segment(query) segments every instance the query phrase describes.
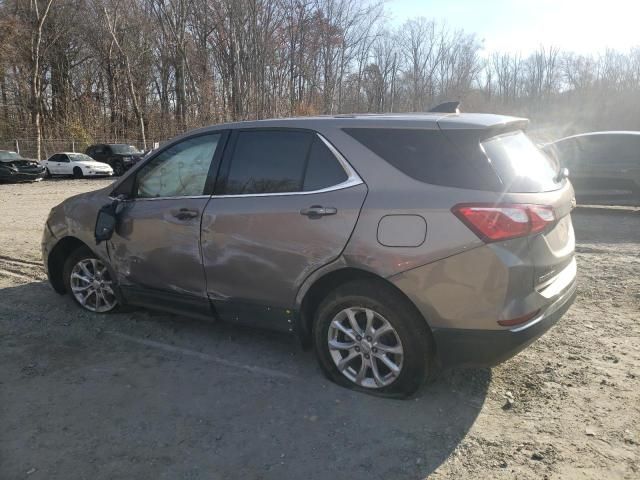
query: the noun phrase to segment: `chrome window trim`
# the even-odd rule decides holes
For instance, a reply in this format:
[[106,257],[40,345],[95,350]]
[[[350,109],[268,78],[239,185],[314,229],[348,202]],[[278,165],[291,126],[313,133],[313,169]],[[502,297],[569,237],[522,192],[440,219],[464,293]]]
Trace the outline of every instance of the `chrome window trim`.
[[[195,195],[191,196],[184,196],[162,197],[137,197],[125,200],[125,202],[140,201],[145,201],[166,200],[170,200],[193,199],[208,199],[212,196],[208,195]],[[110,197],[108,198],[114,199],[114,197]]]
[[242,194],[229,194],[217,195],[213,194],[211,198],[231,198],[254,197],[288,196],[297,195],[308,195],[324,193],[348,188],[359,185],[364,183],[355,170],[338,150],[323,136],[317,132],[313,133],[324,143],[339,163],[347,175],[347,179],[341,183],[321,189],[310,191],[280,192],[264,193]]

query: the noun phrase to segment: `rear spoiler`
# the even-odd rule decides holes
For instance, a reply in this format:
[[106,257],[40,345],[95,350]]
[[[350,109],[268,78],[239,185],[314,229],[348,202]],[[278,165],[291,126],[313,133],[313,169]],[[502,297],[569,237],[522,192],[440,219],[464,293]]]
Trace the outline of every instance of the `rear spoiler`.
[[529,123],[528,119],[498,115],[484,114],[465,114],[461,115],[447,115],[442,117],[437,120],[438,127],[443,131],[448,132],[457,131],[461,133],[465,132],[476,135],[483,139],[517,130],[526,130]]

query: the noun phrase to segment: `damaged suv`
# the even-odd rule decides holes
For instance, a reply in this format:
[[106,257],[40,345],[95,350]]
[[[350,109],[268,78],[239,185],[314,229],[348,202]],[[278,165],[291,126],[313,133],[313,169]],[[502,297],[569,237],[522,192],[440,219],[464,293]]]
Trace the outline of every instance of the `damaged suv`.
[[524,132],[527,120],[496,115],[431,113],[398,115],[359,115],[255,121],[215,126],[187,133],[150,155],[112,186],[71,198],[52,209],[43,234],[43,259],[51,284],[59,294],[69,293],[83,309],[104,313],[126,304],[296,333],[306,345],[313,345],[326,376],[341,385],[389,396],[410,396],[437,365],[494,365],[509,358],[550,328],[568,310],[575,296],[574,234],[570,215],[575,192],[562,169],[538,150]]

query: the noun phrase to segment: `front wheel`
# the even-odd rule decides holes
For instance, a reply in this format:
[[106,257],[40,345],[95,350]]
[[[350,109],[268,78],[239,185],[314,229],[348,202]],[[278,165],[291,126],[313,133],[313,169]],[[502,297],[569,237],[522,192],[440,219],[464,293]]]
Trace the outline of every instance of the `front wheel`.
[[87,248],[80,248],[72,253],[66,260],[63,273],[66,290],[81,307],[94,313],[105,313],[111,311],[117,307],[118,303],[114,290],[115,286],[107,267],[96,255]]
[[431,339],[424,320],[403,296],[389,287],[370,281],[354,281],[339,287],[321,303],[316,313],[313,330],[315,349],[322,369],[331,380],[343,386],[384,396],[403,397],[411,395],[422,385],[431,369],[432,355]]
[[73,172],[73,177],[77,179],[81,179],[84,176],[81,168],[79,167],[74,167]]

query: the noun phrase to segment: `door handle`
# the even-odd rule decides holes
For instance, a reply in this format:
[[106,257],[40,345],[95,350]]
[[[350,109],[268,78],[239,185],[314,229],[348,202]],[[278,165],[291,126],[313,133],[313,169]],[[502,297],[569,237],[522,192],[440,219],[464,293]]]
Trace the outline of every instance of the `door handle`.
[[185,208],[180,208],[178,211],[174,210],[170,213],[179,220],[187,220],[195,218],[199,216],[200,212],[197,210]]
[[311,218],[317,218],[322,216],[333,215],[337,214],[337,209],[334,207],[323,207],[319,205],[313,205],[313,206],[300,210],[300,214],[307,216]]

